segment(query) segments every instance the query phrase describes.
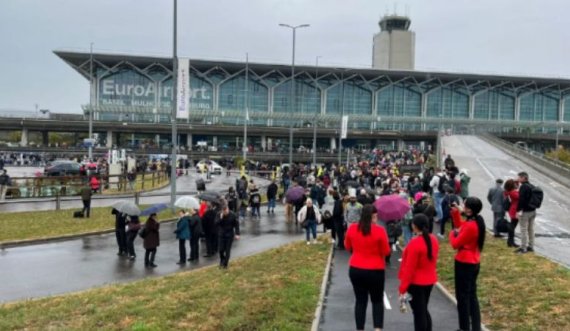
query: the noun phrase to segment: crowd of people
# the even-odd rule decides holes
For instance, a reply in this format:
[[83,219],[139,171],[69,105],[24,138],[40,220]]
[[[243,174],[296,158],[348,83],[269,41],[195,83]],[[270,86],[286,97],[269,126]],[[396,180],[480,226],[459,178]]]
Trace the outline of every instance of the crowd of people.
[[[367,302],[371,299],[374,329],[382,329],[384,322],[383,296],[386,266],[395,263],[390,258],[398,248],[402,250],[398,276],[400,283],[398,290],[402,305],[409,304],[413,314],[415,330],[432,330],[432,321],[428,307],[431,292],[437,280],[437,262],[440,245],[446,244],[456,250],[454,270],[459,330],[481,330],[481,320],[477,291],[477,281],[480,270],[481,253],[484,249],[487,229],[482,215],[483,201],[469,194],[470,177],[467,169],[459,169],[449,154],[440,170],[425,163],[434,157],[426,152],[415,151],[389,152],[375,150],[371,156],[346,166],[333,164],[315,167],[296,165],[274,170],[279,172],[263,190],[244,175],[238,178],[222,198],[202,202],[200,208],[179,210],[175,233],[179,244],[179,265],[198,261],[200,257],[200,240],[204,241],[206,259],[218,254],[220,268],[228,268],[232,244],[240,235],[240,224],[248,220],[255,222],[260,219],[262,196],[267,199],[266,214],[274,214],[277,202],[282,201],[286,207],[286,219],[304,229],[307,245],[317,244],[318,225],[322,224],[325,231],[330,230],[331,239],[337,250],[346,250],[351,253],[349,274],[356,300],[354,311],[356,330],[364,330]],[[492,230],[496,238],[508,233],[507,246],[516,248],[517,253],[533,252],[534,243],[534,219],[542,201],[542,190],[530,184],[528,174],[521,171],[516,179],[498,180],[487,196],[494,215]],[[136,258],[134,242],[142,228],[138,217],[115,213],[119,254],[132,260]],[[156,252],[159,242],[159,224],[154,213],[149,217],[144,226],[145,267],[154,268]],[[382,207],[381,200],[395,199],[408,206],[395,215],[392,207]],[[517,224],[521,224],[521,245],[515,243],[514,234]]]

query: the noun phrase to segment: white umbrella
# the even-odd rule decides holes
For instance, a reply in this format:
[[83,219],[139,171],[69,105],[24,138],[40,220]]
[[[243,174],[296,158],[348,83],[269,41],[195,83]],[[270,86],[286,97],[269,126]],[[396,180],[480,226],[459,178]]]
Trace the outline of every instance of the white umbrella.
[[198,200],[194,197],[190,196],[185,196],[178,198],[173,206],[178,207],[184,209],[194,209],[196,210],[200,208],[200,204]]
[[125,200],[121,200],[119,201],[118,201],[112,204],[111,207],[120,211],[121,208],[127,203],[129,202]]
[[140,208],[133,202],[127,201],[123,201],[123,203],[114,208],[118,210],[119,212],[132,216],[138,216],[142,213],[141,212]]

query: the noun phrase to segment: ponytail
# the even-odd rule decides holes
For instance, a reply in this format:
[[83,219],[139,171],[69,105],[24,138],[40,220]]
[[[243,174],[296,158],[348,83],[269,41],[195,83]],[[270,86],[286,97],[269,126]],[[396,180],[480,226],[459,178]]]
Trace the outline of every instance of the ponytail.
[[431,239],[429,235],[429,222],[428,218],[425,214],[419,213],[414,216],[412,222],[416,227],[416,228],[422,232],[422,236],[425,242],[427,249],[427,255],[430,262],[433,258],[433,252]]
[[484,243],[485,243],[486,227],[485,223],[483,219],[479,214],[475,218],[478,228],[478,243],[479,251],[483,251]]
[[428,259],[431,261],[433,259],[432,246],[431,238],[430,237],[427,229],[424,228],[422,231],[422,236],[425,242],[427,249],[427,253]]

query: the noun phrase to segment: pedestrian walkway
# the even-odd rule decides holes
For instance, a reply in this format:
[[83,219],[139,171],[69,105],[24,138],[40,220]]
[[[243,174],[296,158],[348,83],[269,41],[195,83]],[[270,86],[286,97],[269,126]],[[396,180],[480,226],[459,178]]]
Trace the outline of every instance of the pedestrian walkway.
[[[320,330],[325,331],[340,331],[355,330],[354,307],[355,302],[353,289],[348,275],[350,252],[337,250],[334,256],[330,282],[323,309]],[[414,330],[412,312],[400,313],[399,306],[398,288],[399,284],[397,277],[399,265],[400,252],[391,255],[392,265],[386,267],[386,276],[384,302],[385,307],[384,324],[383,330],[396,330],[401,331]],[[433,323],[433,330],[441,331],[456,330],[458,327],[456,306],[445,297],[435,286],[430,297],[429,309]],[[366,330],[373,330],[371,307],[369,302],[367,313]]]
[[[144,252],[141,238],[136,238],[135,245],[137,258],[134,262],[116,255],[118,250],[114,233],[105,235],[92,236],[61,242],[4,249],[0,250],[0,264],[2,268],[0,275],[0,303],[31,298],[36,298],[82,290],[114,283],[127,282],[151,276],[161,276],[180,271],[191,270],[210,265],[216,265],[219,261],[218,257],[204,258],[201,255],[199,263],[189,263],[182,268],[174,263],[178,261],[178,243],[174,235],[175,223],[161,224],[160,241],[156,258],[157,269],[144,269]],[[251,220],[248,216],[240,225],[242,234],[240,239],[233,242],[232,259],[257,253],[303,238],[303,231],[293,224],[285,222],[284,210],[283,206],[278,206],[273,214],[267,214],[263,209],[260,219]],[[200,255],[205,254],[205,246],[202,242]],[[109,213],[109,224],[115,221]]]

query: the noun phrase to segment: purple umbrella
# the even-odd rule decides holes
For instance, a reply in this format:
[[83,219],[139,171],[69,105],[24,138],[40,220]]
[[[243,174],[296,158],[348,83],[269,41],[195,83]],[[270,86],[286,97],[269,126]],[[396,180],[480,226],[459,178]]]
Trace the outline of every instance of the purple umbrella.
[[407,200],[396,194],[386,195],[379,198],[374,202],[374,206],[376,207],[379,219],[383,221],[393,221],[402,219],[411,208]]
[[297,186],[290,188],[286,193],[286,198],[287,202],[292,203],[301,200],[305,192],[304,188],[301,186]]

